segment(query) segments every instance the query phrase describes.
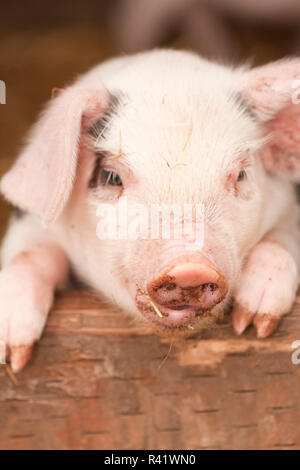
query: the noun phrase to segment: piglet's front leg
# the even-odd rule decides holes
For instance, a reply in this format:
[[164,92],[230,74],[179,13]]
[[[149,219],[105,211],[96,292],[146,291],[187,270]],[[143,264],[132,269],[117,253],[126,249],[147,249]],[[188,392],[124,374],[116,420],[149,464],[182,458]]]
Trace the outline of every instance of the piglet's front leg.
[[242,334],[249,324],[253,323],[257,331],[257,337],[264,338],[271,334],[277,326],[282,316],[288,313],[291,309],[295,300],[298,283],[298,275],[296,263],[291,255],[281,243],[271,236],[266,236],[263,240],[258,243],[250,252],[247,258],[239,281],[234,296],[234,305],[232,315],[233,327],[237,334]]
[[11,260],[0,272],[0,341],[5,345],[12,368],[14,372],[20,371],[30,359],[34,343],[40,338],[50,309],[53,301],[55,290],[63,285],[67,276],[68,268],[68,263],[64,253],[60,248],[50,245],[41,245],[20,253]]

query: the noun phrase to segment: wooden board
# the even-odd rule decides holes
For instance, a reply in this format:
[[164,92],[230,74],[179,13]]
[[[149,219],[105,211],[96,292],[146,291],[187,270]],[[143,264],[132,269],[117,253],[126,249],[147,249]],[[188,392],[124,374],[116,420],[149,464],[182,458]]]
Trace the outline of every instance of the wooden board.
[[17,386],[9,377],[5,364],[0,366],[0,449],[300,449],[300,365],[293,364],[291,357],[293,352],[292,343],[300,338],[300,305],[296,305],[292,314],[285,318],[277,332],[269,339],[257,340],[251,327],[243,337],[237,337],[233,334],[229,318],[221,325],[194,337],[174,342],[170,352],[170,340],[160,339],[145,328],[133,324],[120,312],[114,311],[102,304],[93,294],[83,291],[63,293],[58,299],[49,319],[45,334],[35,350],[32,360],[25,370],[17,376]]

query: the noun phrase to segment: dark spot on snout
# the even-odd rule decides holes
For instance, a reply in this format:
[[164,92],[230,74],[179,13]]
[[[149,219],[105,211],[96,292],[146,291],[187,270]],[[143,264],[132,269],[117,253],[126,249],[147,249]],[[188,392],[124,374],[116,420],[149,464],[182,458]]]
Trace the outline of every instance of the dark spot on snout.
[[176,283],[173,283],[171,282],[166,285],[166,289],[169,291],[174,290],[176,287]]
[[157,291],[159,289],[164,289],[168,291],[172,291],[173,290],[177,287],[175,282],[164,281],[161,285],[153,287],[153,291]]
[[203,284],[202,286],[202,290],[208,289],[209,290],[212,292],[214,292],[217,288],[218,290],[218,286],[216,284],[212,283],[207,283],[209,284]]

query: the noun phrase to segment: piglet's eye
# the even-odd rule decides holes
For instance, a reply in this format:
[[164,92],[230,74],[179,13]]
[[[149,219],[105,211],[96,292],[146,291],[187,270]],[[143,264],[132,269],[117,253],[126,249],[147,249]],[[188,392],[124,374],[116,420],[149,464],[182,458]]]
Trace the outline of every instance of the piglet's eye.
[[240,171],[237,178],[237,182],[241,182],[241,181],[245,180],[245,179],[247,175],[246,176],[246,172],[244,169]]
[[122,186],[122,181],[120,177],[115,171],[111,170],[102,169],[100,177],[100,181],[102,185],[107,186],[105,185],[116,186]]

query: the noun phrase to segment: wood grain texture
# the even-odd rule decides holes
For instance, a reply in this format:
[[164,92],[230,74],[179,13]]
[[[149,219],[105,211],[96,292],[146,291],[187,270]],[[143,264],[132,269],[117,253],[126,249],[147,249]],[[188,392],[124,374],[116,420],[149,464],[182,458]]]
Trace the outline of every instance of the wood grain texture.
[[18,385],[14,384],[6,373],[6,366],[0,366],[0,449],[300,449],[300,414],[299,409],[300,387],[300,367],[291,362],[292,342],[300,338],[300,305],[296,305],[291,315],[284,319],[279,329],[269,340],[257,340],[252,328],[242,337],[234,336],[228,317],[223,324],[187,339],[175,341],[167,359],[162,363],[170,348],[170,340],[160,339],[142,326],[132,324],[122,313],[106,307],[91,292],[75,291],[60,295],[50,316],[44,336],[36,348],[32,360],[26,369],[17,376]]

